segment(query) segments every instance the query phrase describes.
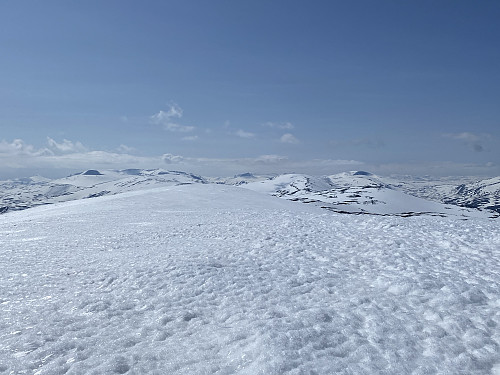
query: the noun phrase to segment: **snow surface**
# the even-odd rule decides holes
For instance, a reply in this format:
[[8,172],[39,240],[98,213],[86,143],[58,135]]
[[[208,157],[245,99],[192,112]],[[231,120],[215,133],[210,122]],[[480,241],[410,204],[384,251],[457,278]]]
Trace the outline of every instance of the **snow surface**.
[[467,221],[436,217],[391,217],[343,215],[236,187],[208,184],[194,184],[139,191],[38,207],[0,215],[0,374],[500,374],[500,229],[496,220],[475,218]]

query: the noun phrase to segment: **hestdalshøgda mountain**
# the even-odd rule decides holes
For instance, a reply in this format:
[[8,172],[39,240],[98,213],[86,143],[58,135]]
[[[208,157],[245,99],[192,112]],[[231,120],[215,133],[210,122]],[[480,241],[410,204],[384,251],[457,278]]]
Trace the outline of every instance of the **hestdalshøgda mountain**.
[[[299,174],[293,174],[281,175],[274,178],[256,182],[250,182],[243,186],[256,191],[265,192],[286,199],[317,205],[330,210],[341,213],[404,216],[429,215],[467,217],[495,217],[499,216],[490,207],[480,206],[475,207],[467,206],[460,201],[452,201],[449,196],[441,202],[417,196],[415,189],[402,188],[400,183],[390,178],[385,179],[363,171],[356,171],[327,176],[310,176]],[[496,192],[500,198],[500,191]]]

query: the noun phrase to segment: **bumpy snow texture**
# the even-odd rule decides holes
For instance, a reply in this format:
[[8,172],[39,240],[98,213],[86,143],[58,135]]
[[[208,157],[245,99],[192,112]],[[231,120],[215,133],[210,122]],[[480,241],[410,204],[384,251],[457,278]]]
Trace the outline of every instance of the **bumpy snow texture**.
[[409,374],[500,374],[500,228],[496,220],[476,218],[467,221],[435,217],[390,217],[342,215],[235,187],[197,184],[157,189],[39,207],[0,216],[0,374]]

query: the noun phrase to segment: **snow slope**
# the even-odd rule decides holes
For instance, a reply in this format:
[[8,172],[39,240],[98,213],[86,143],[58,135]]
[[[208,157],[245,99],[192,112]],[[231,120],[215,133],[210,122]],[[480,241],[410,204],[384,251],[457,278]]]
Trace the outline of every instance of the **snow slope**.
[[211,184],[193,184],[132,192],[38,207],[0,216],[0,374],[391,374],[500,374],[500,231],[497,221],[477,218],[466,221],[436,217],[396,217],[340,215],[308,205],[291,202],[241,188]]
[[167,171],[160,169],[145,170],[141,169],[126,169],[124,170],[110,170],[102,171],[90,170],[70,176],[55,180],[51,180],[40,178],[23,179],[14,181],[0,182],[0,213],[24,209],[40,205],[116,194],[131,191],[189,183],[207,183],[203,178],[189,173],[174,171]]
[[405,216],[424,215],[452,216],[461,218],[478,217],[498,217],[493,211],[482,211],[429,200],[410,195],[392,185],[387,183],[382,179],[367,172],[358,171],[356,172],[347,172],[330,176],[311,176],[299,174],[293,174],[281,175],[269,180],[248,183],[243,187],[256,191],[263,192],[287,199],[316,205],[340,213],[347,213],[381,215],[394,215]]

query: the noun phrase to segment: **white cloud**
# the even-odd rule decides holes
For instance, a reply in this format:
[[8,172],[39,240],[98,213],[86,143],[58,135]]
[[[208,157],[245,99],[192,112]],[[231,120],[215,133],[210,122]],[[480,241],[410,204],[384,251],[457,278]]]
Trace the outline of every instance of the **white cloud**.
[[229,176],[247,171],[251,171],[258,174],[298,173],[319,174],[330,174],[348,169],[353,169],[363,164],[355,161],[316,160],[295,161],[279,155],[264,155],[253,158],[227,158],[223,159],[211,158],[195,158],[167,153],[159,156],[145,157],[132,155],[124,149],[128,146],[121,147],[122,153],[93,150],[89,150],[75,142],[68,141],[59,143],[51,139],[52,147],[62,149],[67,152],[55,152],[46,147],[38,149],[19,139],[11,142],[0,141],[0,178],[8,175],[16,177],[26,177],[37,174],[53,177],[59,177],[88,169],[165,168],[166,164],[184,171],[207,176]]
[[468,132],[463,132],[459,133],[447,133],[442,135],[444,136],[451,139],[467,141],[468,142],[475,142],[480,140],[481,136],[480,135]]
[[250,132],[246,132],[246,131],[240,129],[235,133],[238,137],[245,138],[251,138],[255,137],[255,134]]
[[288,122],[280,123],[271,122],[267,122],[261,125],[272,128],[287,130],[294,129],[294,125],[292,123]]
[[165,154],[161,157],[163,161],[163,162],[167,164],[177,164],[183,162],[184,158],[184,157],[177,155],[169,154]]
[[442,176],[452,175],[487,176],[500,175],[500,165],[496,163],[469,164],[448,162],[385,164],[371,164],[356,160],[316,159],[297,160],[281,155],[263,155],[252,158],[196,158],[166,153],[162,155],[146,157],[133,155],[131,147],[123,146],[120,153],[95,150],[91,150],[72,141],[57,142],[49,138],[47,142],[51,148],[47,147],[36,148],[20,139],[16,139],[10,142],[4,140],[0,142],[0,180],[7,177],[26,177],[37,174],[53,177],[59,177],[89,169],[164,168],[168,167],[205,176],[228,176],[249,171],[256,174],[302,173],[314,175],[328,175],[351,170],[364,170],[382,175],[395,174],[404,174]]
[[168,123],[164,124],[164,126],[165,129],[173,132],[190,132],[194,130],[196,128],[193,126],[188,126],[182,125],[175,123]]
[[80,142],[73,142],[69,140],[65,139],[60,143],[58,143],[53,139],[49,137],[47,137],[48,148],[56,153],[69,153],[84,152],[88,150],[83,146],[84,145]]
[[172,103],[169,105],[169,109],[165,112],[166,111],[160,111],[157,115],[153,116],[158,120],[161,121],[165,120],[169,120],[173,118],[181,118],[183,115],[183,111],[181,107],[179,107],[176,103]]
[[183,110],[176,103],[171,103],[167,111],[160,110],[157,114],[150,116],[150,120],[152,124],[162,125],[164,129],[169,131],[176,132],[192,132],[195,128],[194,126],[190,126],[182,125],[177,123],[172,119],[178,119],[182,118],[183,114]]
[[280,139],[280,142],[284,143],[293,144],[298,144],[299,142],[299,141],[295,136],[290,133],[285,133],[287,134],[282,135]]
[[199,139],[199,136],[195,135],[193,136],[187,136],[182,138],[182,140],[189,141],[195,141]]
[[19,139],[15,139],[10,143],[4,140],[0,141],[0,154],[8,155],[12,154],[16,154],[20,155],[24,154],[29,155],[35,153],[34,147],[30,145],[25,144],[24,140]]
[[151,116],[150,117],[151,122],[154,124],[162,124],[165,122],[170,121],[170,117],[167,112],[165,112],[162,110],[161,109],[158,113]]
[[[65,140],[57,142],[48,136],[47,147],[37,148],[19,139],[9,142],[4,140],[0,141],[0,177],[8,175],[20,177],[25,177],[36,174],[42,174],[50,177],[55,176],[59,177],[66,174],[77,172],[91,168],[96,169],[147,168],[158,168],[164,164],[160,156],[154,157],[143,157],[132,155],[128,153],[119,153],[103,151],[90,151],[79,142]],[[131,152],[130,148],[127,152]]]

